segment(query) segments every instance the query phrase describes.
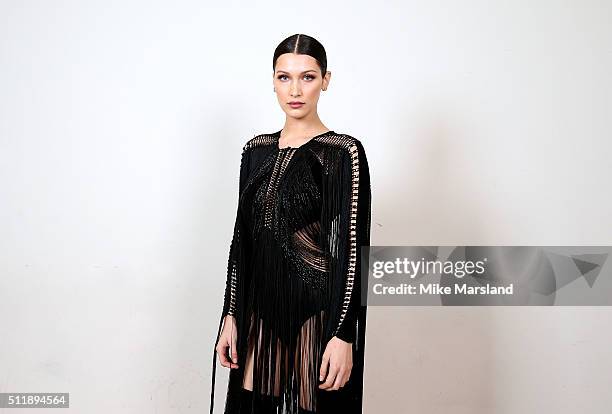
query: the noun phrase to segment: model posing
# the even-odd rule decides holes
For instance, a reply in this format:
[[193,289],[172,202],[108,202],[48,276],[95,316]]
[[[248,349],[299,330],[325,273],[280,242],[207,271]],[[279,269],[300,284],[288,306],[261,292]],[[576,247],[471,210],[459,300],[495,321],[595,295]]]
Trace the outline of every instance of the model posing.
[[317,107],[320,92],[327,90],[331,77],[324,48],[315,38],[297,33],[282,41],[276,49],[273,58],[273,84],[280,106],[287,116],[283,128],[275,133],[257,135],[245,143],[242,154],[239,183],[239,199],[233,236],[230,248],[225,296],[213,360],[212,385],[210,412],[213,414],[216,354],[222,366],[231,368],[224,413],[335,413],[356,414],[362,412],[362,406],[366,308],[361,302],[361,246],[369,245],[371,196],[368,164],[362,143],[357,138],[327,129],[318,116]]

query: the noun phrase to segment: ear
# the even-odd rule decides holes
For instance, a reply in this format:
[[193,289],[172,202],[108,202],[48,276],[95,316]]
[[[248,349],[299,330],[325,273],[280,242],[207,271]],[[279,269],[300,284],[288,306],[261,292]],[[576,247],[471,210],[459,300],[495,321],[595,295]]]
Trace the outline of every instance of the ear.
[[325,90],[328,88],[329,83],[331,79],[331,71],[327,71],[323,79],[323,82],[322,89]]

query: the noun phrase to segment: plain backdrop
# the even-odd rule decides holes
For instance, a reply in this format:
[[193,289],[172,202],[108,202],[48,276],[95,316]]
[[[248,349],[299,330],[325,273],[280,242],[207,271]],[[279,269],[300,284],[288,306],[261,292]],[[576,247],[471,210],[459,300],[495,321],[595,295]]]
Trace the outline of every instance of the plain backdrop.
[[[237,196],[240,155],[244,143],[256,134],[280,130],[285,120],[272,89],[272,55],[277,43],[296,32],[318,38],[327,49],[331,83],[320,99],[319,115],[328,128],[360,138],[367,152],[372,178],[372,245],[611,245],[612,239],[611,153],[612,85],[612,3],[582,0],[334,2],[142,1],[55,1],[1,0],[0,9],[0,392],[68,392],[73,413],[200,413],[208,411],[213,350],[221,308]],[[369,309],[364,413],[474,414],[607,413],[612,403],[611,309],[607,307],[378,307]],[[218,367],[216,413],[222,412],[228,370]]]

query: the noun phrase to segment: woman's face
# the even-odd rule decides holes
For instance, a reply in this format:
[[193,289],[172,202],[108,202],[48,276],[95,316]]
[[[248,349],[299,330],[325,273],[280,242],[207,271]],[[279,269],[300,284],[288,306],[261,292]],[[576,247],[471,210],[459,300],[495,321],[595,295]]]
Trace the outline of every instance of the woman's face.
[[[302,118],[312,113],[316,113],[317,104],[321,90],[326,89],[331,76],[331,72],[327,71],[325,77],[322,77],[320,68],[317,63],[316,59],[308,55],[290,53],[286,53],[281,55],[277,58],[275,70],[273,74],[273,83],[279,104],[285,113],[289,116],[296,118]],[[291,102],[297,102],[302,104],[292,105]]]

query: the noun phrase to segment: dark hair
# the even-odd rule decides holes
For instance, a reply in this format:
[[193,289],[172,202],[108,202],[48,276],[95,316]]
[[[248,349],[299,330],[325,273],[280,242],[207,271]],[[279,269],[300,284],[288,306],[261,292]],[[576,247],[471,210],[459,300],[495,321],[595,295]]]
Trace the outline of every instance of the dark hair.
[[321,70],[322,76],[324,76],[327,70],[327,60],[325,48],[323,46],[319,41],[312,37],[304,34],[294,34],[281,41],[279,45],[276,47],[273,58],[273,70],[275,70],[276,62],[279,56],[285,53],[292,53],[308,55],[315,58]]

